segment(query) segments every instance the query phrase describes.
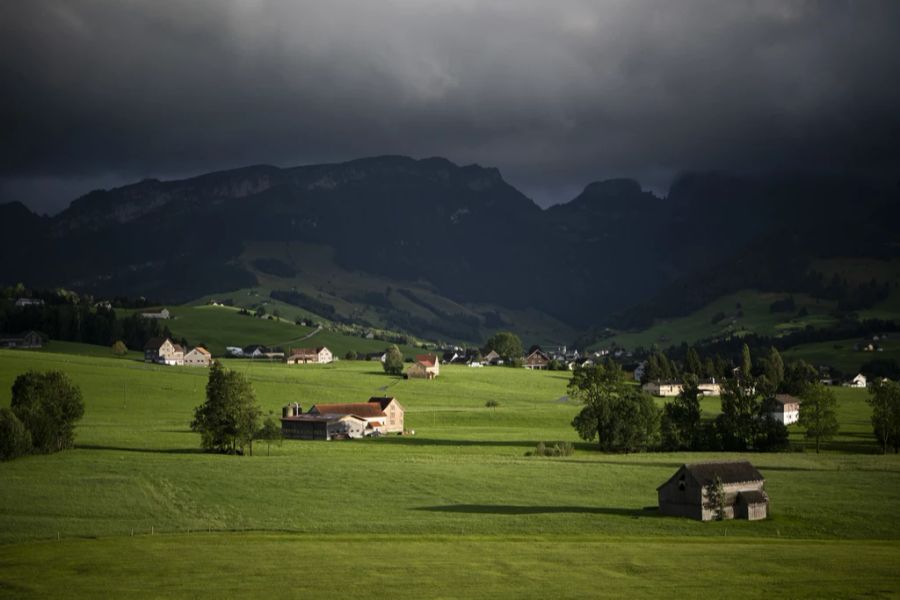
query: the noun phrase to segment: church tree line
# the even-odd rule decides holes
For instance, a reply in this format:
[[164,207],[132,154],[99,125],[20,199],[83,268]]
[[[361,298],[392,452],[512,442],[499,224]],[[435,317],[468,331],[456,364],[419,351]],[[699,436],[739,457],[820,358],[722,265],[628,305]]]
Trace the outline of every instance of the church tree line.
[[43,305],[15,306],[16,288],[5,288],[0,303],[0,332],[14,334],[34,330],[51,339],[109,346],[118,341],[123,342],[130,349],[141,349],[149,339],[156,337],[172,337],[170,331],[157,320],[142,318],[138,312],[120,319],[115,310],[104,303],[96,303],[92,297],[61,290],[52,292],[27,292],[30,298],[43,300]]
[[[572,423],[582,439],[597,442],[602,450],[611,452],[664,451],[778,451],[789,448],[788,431],[785,425],[772,416],[776,403],[775,394],[786,393],[797,396],[803,404],[800,425],[819,452],[821,441],[827,441],[837,434],[836,399],[833,393],[819,383],[816,369],[801,361],[786,366],[775,348],[754,363],[748,347],[744,346],[738,367],[734,368],[721,361],[721,367],[716,367],[717,358],[702,361],[692,348],[683,364],[673,363],[662,353],[651,356],[646,369],[655,379],[679,379],[683,385],[681,393],[658,408],[653,398],[628,379],[620,366],[612,360],[593,366],[576,369],[568,388],[570,397],[585,405]],[[704,419],[701,403],[700,379],[712,372],[722,381],[721,412],[715,419]]]

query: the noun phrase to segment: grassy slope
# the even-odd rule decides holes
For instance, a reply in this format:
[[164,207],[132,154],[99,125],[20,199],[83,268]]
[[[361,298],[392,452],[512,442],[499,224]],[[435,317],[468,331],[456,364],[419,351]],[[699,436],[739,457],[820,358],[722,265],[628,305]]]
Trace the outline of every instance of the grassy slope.
[[785,359],[802,359],[814,365],[829,365],[835,367],[845,374],[852,375],[858,372],[864,363],[874,360],[900,360],[900,335],[894,334],[895,338],[873,342],[882,346],[883,352],[863,352],[855,350],[854,346],[863,340],[858,338],[835,340],[824,342],[799,345],[784,351]]
[[[228,364],[249,374],[264,410],[277,410],[284,402],[360,401],[385,386],[407,406],[407,423],[418,435],[341,443],[291,442],[244,459],[197,453],[197,436],[186,429],[193,407],[202,402],[206,371],[153,366],[129,361],[18,351],[0,351],[0,405],[6,404],[14,375],[33,367],[66,369],[83,388],[88,408],[78,432],[79,449],[57,455],[28,457],[0,465],[0,595],[44,597],[50,595],[91,596],[101,587],[119,596],[290,595],[299,587],[310,596],[365,593],[394,596],[624,596],[667,596],[673,581],[689,596],[727,588],[729,596],[823,596],[815,581],[828,583],[826,597],[892,593],[898,582],[896,566],[900,555],[900,514],[890,508],[900,502],[900,457],[874,455],[864,391],[840,390],[844,434],[823,454],[757,455],[752,459],[766,477],[774,516],[766,522],[699,523],[654,515],[655,489],[681,463],[713,456],[690,454],[603,455],[583,445],[571,459],[538,459],[523,456],[539,440],[576,440],[569,423],[579,407],[558,400],[565,392],[566,374],[495,368],[446,367],[437,381],[406,381],[385,376],[369,362],[298,368],[237,361]],[[335,581],[321,565],[354,565],[352,581]],[[715,581],[691,571],[701,561],[715,577]],[[501,402],[496,412],[483,407],[487,398]],[[167,535],[147,537],[151,527]],[[228,533],[247,528],[260,533]]]
[[[383,341],[364,339],[326,330],[322,330],[306,340],[302,339],[315,329],[299,326],[288,320],[270,320],[241,315],[236,308],[217,306],[179,306],[169,308],[175,318],[164,322],[176,337],[185,337],[191,344],[204,344],[216,355],[223,355],[226,346],[246,346],[252,344],[287,347],[327,346],[337,357],[342,357],[351,349],[360,353],[383,351],[389,344]],[[402,346],[401,351],[409,357],[418,351],[410,346]]]
[[[639,346],[650,348],[655,344],[662,348],[679,344],[683,341],[690,343],[706,338],[751,332],[766,335],[777,335],[809,325],[824,326],[835,322],[827,313],[836,307],[833,303],[797,294],[793,295],[799,312],[801,307],[805,307],[809,313],[807,317],[795,318],[794,314],[770,312],[769,307],[774,301],[785,298],[786,294],[760,292],[748,290],[720,298],[703,308],[687,316],[658,322],[648,329],[638,332],[624,332],[599,342],[598,347],[607,347],[614,343],[629,349]],[[711,320],[719,312],[728,316],[714,325]],[[744,316],[737,316],[739,303]]]
[[[271,290],[289,290],[294,289],[333,306],[338,313],[356,322],[366,321],[380,327],[386,326],[384,316],[376,309],[360,300],[366,292],[384,293],[388,287],[410,289],[421,299],[444,313],[479,317],[487,312],[498,311],[525,340],[526,344],[564,344],[575,337],[577,332],[555,318],[536,310],[512,310],[489,305],[463,305],[439,294],[428,283],[420,281],[398,281],[363,272],[348,272],[334,262],[333,249],[318,245],[298,243],[253,243],[248,245],[242,257],[245,267],[254,272],[260,282],[257,288],[202,298],[231,297],[239,304],[243,302],[255,303],[266,300],[284,315],[292,319],[296,316],[311,316],[310,312],[267,298]],[[299,266],[298,275],[289,278],[277,277],[258,271],[251,262],[260,257],[278,258]],[[390,301],[394,307],[410,315],[429,321],[441,320],[440,316],[397,293],[391,293]],[[428,339],[459,342],[479,343],[484,340],[447,340],[447,336],[435,331],[421,333]],[[493,330],[485,330],[486,335],[490,335]]]

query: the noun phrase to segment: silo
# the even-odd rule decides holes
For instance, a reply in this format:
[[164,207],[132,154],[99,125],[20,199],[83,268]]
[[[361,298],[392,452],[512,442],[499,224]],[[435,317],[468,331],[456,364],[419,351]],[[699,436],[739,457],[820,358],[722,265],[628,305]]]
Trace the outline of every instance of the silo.
[[290,404],[288,405],[283,406],[282,413],[283,418],[293,416],[293,408]]

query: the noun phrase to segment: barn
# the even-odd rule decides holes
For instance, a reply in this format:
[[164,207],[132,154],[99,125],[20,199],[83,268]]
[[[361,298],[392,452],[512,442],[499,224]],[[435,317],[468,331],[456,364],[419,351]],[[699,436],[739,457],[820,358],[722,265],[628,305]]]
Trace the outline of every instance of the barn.
[[710,498],[717,479],[721,481],[725,496],[724,518],[729,519],[735,518],[753,520],[765,519],[768,514],[769,499],[764,489],[765,481],[760,472],[747,461],[724,461],[688,464],[684,464],[664,483],[657,488],[660,514],[685,517],[705,521],[717,519],[717,508]]

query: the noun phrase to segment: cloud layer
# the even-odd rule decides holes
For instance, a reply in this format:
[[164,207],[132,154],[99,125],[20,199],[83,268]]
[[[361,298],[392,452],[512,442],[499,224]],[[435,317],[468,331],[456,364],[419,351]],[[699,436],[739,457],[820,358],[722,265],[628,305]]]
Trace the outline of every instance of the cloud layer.
[[890,173],[900,164],[900,77],[900,2],[746,1],[563,1],[389,0],[382,2],[279,2],[274,0],[124,1],[13,0],[0,5],[0,72],[5,90],[0,99],[0,200],[19,199],[52,211],[92,186],[150,176],[179,176],[246,164],[271,163],[285,166],[387,153],[432,156],[499,167],[509,181],[544,204],[567,200],[589,180],[629,175],[661,190],[678,171],[689,169],[755,170],[801,168]]

